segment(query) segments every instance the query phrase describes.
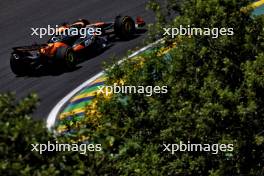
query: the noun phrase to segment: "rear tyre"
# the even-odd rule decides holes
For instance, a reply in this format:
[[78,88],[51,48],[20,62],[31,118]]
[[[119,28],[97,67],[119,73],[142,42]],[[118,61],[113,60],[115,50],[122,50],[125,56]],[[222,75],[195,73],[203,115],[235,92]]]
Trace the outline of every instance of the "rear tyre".
[[64,68],[67,70],[72,70],[76,67],[76,63],[74,55],[74,53],[70,47],[62,46],[64,47],[61,47],[57,49],[56,58],[62,63]]
[[14,53],[12,53],[10,60],[10,65],[12,72],[18,76],[22,76],[26,75],[29,71],[29,65],[22,61],[18,54]]
[[131,17],[127,16],[121,17],[123,16],[117,16],[115,20],[114,26],[114,30],[116,35],[117,36],[121,39],[122,39],[126,40],[131,38],[135,33],[136,29],[135,27],[135,23],[133,19]]

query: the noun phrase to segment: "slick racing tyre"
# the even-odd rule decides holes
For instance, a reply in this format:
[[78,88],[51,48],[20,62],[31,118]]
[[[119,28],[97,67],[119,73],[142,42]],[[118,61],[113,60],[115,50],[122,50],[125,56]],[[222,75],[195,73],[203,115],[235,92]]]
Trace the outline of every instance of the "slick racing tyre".
[[26,75],[29,71],[29,67],[30,68],[28,64],[24,62],[21,59],[19,55],[20,54],[14,53],[12,53],[11,56],[10,61],[10,65],[12,72],[18,76],[22,76]]
[[75,68],[76,64],[76,63],[73,51],[72,50],[70,47],[62,46],[64,47],[61,47],[57,49],[56,57],[61,63],[62,61],[63,67],[67,70],[71,70]]
[[117,16],[115,20],[114,26],[114,30],[116,35],[117,36],[121,39],[122,39],[126,40],[130,38],[134,35],[136,30],[135,26],[135,22],[134,21],[131,17],[127,16],[121,17],[123,16]]

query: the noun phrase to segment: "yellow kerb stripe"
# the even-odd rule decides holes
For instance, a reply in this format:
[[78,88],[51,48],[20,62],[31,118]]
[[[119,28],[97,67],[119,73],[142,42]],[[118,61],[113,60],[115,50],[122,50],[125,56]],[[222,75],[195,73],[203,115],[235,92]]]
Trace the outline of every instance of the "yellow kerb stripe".
[[246,7],[249,8],[253,8],[254,9],[258,7],[263,5],[264,4],[264,0],[259,0],[261,1],[254,2]]
[[95,96],[95,95],[98,90],[97,90],[87,93],[79,95],[73,98],[70,102],[73,102],[78,100],[81,99],[93,96]]
[[255,2],[248,6],[255,9],[256,8],[263,5],[264,4],[264,0],[260,0],[260,1]]
[[[80,99],[89,97],[90,96],[94,96],[95,94],[98,90],[93,91],[88,93],[81,94],[74,97],[72,98],[70,102],[73,102]],[[93,84],[94,84],[105,81],[106,79],[106,77],[101,77],[103,78],[100,78],[92,83]]]
[[67,117],[72,115],[81,113],[85,112],[85,108],[80,108],[78,109],[72,110],[71,112],[67,112],[60,114],[59,118],[62,120],[63,119]]

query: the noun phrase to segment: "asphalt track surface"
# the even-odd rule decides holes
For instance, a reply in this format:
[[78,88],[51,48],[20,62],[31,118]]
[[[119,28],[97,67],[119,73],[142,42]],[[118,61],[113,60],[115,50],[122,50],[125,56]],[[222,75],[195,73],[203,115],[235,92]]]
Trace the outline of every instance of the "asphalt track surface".
[[132,49],[143,42],[144,35],[129,41],[121,41],[115,42],[113,46],[98,56],[88,59],[78,65],[78,69],[71,72],[51,73],[40,74],[22,77],[17,77],[11,72],[9,62],[10,54],[13,46],[28,45],[35,43],[44,43],[48,37],[41,39],[35,36],[31,36],[31,27],[47,27],[47,25],[54,25],[69,21],[70,22],[80,18],[89,19],[91,22],[99,20],[104,20],[108,21],[113,19],[116,15],[120,14],[134,16],[142,16],[147,23],[154,22],[154,16],[152,12],[144,10],[147,0],[70,0],[22,0],[11,0],[7,1],[0,1],[0,23],[1,21],[0,33],[0,93],[11,92],[15,92],[18,99],[26,96],[31,92],[36,92],[39,96],[41,100],[36,111],[32,116],[36,119],[45,119],[50,111],[56,103],[72,90],[86,80],[102,70],[102,62],[109,61],[112,56],[116,56],[120,58],[126,54],[128,49]]

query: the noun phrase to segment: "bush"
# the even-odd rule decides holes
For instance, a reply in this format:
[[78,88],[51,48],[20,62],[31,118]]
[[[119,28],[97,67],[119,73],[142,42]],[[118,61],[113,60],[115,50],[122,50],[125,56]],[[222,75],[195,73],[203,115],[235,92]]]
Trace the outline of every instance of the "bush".
[[[127,85],[161,86],[168,85],[169,93],[148,97],[141,94],[118,94],[107,98],[99,97],[97,104],[102,126],[93,135],[93,140],[104,142],[106,156],[115,163],[113,166],[121,176],[133,174],[140,175],[263,175],[264,152],[263,111],[264,66],[263,43],[263,17],[251,17],[250,12],[243,12],[239,10],[248,4],[248,1],[225,1],[211,0],[199,1],[186,1],[180,11],[182,14],[166,25],[173,27],[190,24],[202,28],[225,27],[234,28],[234,36],[220,36],[216,39],[209,36],[189,36],[182,37],[175,47],[164,56],[156,52],[149,53],[144,56],[144,64],[139,66],[132,60],[127,61],[108,70],[108,85],[122,81]],[[180,144],[179,141],[206,144],[215,144],[219,143],[234,144],[234,152],[222,152],[216,155],[208,152],[178,152],[173,155],[163,152],[162,143]],[[158,4],[152,5],[158,10],[162,9]],[[167,43],[175,42],[167,38]]]
[[103,169],[109,164],[100,153],[88,153],[87,155],[83,155],[77,152],[49,152],[47,151],[42,154],[36,151],[32,151],[32,147],[31,144],[46,144],[49,142],[55,144],[57,140],[60,143],[72,143],[70,138],[59,137],[55,139],[53,135],[49,132],[47,130],[41,121],[35,121],[30,118],[30,115],[35,108],[38,99],[36,95],[32,94],[26,98],[18,102],[15,101],[14,95],[8,94],[0,94],[0,154],[1,158],[0,163],[0,175],[68,175],[100,175],[107,171],[107,169]]

